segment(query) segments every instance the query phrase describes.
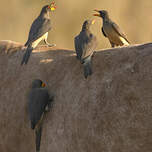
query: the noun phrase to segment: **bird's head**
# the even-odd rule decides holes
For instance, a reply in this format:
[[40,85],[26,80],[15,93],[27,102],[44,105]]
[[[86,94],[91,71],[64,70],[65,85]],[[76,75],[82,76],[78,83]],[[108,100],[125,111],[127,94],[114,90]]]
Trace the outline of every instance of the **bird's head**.
[[43,7],[41,12],[42,12],[45,13],[43,12],[47,13],[45,12],[55,11],[56,9],[56,7],[55,2],[53,2],[48,5],[46,5]]
[[44,88],[46,86],[44,82],[43,83],[40,79],[36,79],[34,80],[33,80],[32,84],[32,88]]
[[51,11],[55,11],[56,10],[56,6],[54,0],[49,6],[48,4],[48,9]]
[[108,12],[105,10],[93,10],[99,13],[97,14],[92,14],[95,16],[102,17],[104,19],[108,17]]
[[83,29],[89,29],[91,25],[93,25],[95,22],[95,20],[87,20],[85,21],[84,22],[82,28]]

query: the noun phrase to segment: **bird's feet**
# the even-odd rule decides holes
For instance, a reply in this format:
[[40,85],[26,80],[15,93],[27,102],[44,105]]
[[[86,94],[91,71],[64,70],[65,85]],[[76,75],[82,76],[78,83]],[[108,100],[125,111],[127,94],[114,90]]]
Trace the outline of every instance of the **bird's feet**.
[[45,112],[49,112],[52,107],[53,107],[54,96],[53,94],[50,98],[50,100],[48,104],[45,109]]
[[80,62],[82,64],[84,64],[84,59],[81,59]]
[[55,47],[57,45],[55,44],[46,44],[47,47]]
[[45,43],[47,47],[55,47],[56,45],[57,44],[52,44],[48,43],[46,39],[45,38],[44,43]]
[[96,52],[95,50],[92,55],[92,58],[95,56]]
[[49,112],[51,108],[50,104],[45,107],[45,112]]

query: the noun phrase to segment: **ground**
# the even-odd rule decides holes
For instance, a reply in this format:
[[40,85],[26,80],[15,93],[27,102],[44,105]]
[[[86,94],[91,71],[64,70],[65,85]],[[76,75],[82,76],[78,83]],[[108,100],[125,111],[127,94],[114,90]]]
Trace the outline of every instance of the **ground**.
[[152,78],[152,43],[126,47],[97,51],[93,59],[93,75],[86,80],[83,75],[83,70],[82,66],[77,59],[73,50],[53,48],[39,48],[33,52],[27,65],[20,65],[24,52],[22,45],[11,41],[0,41],[0,121],[0,151],[3,152],[32,152],[35,150],[34,139],[34,134],[30,127],[26,108],[27,104],[26,96],[30,85],[33,79],[38,78],[43,80],[47,85],[50,92],[55,94],[55,100],[52,109],[48,114],[44,122],[44,126],[41,147],[41,151],[50,152],[99,152],[152,152],[152,146]]

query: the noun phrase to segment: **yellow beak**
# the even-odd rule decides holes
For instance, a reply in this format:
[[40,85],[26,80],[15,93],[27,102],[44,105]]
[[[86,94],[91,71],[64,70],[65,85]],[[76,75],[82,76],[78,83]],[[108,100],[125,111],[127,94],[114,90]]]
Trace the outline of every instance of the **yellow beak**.
[[51,11],[55,11],[56,9],[56,7],[55,2],[52,2],[49,6]]
[[55,11],[56,8],[54,7],[50,7],[51,11]]
[[41,87],[42,86],[44,88],[46,86],[45,83],[42,83]]
[[90,23],[94,24],[95,22],[95,20],[91,20],[93,21]]

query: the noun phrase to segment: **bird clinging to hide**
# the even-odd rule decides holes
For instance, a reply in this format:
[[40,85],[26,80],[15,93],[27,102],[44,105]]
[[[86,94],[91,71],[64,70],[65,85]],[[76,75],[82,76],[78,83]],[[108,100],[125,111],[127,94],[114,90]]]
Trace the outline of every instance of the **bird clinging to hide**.
[[36,142],[36,152],[39,152],[40,150],[41,137],[42,131],[42,126],[44,117],[49,109],[51,108],[51,104],[53,100],[54,96],[49,94],[47,88],[46,90],[45,85],[41,80],[37,79],[33,81],[32,84],[31,90],[29,91],[28,98],[28,112],[31,124],[31,128],[35,130]]
[[86,20],[83,24],[80,34],[75,37],[74,40],[76,53],[77,55],[77,59],[79,59],[83,65],[84,67],[84,75],[86,79],[89,75],[93,74],[92,73],[92,67],[91,62],[92,56],[94,52],[97,45],[97,41],[96,38],[90,30],[90,27],[93,23],[94,25],[95,20]]
[[40,41],[44,40],[45,44],[50,47],[55,46],[54,44],[49,44],[47,41],[48,33],[51,29],[51,22],[49,14],[49,12],[53,12],[56,8],[55,3],[53,2],[49,5],[45,5],[42,9],[39,16],[35,19],[31,26],[27,42],[25,43],[26,51],[24,55],[22,60],[21,65],[23,64],[27,64],[28,61],[31,53],[34,48],[36,48],[36,47],[40,42]]

